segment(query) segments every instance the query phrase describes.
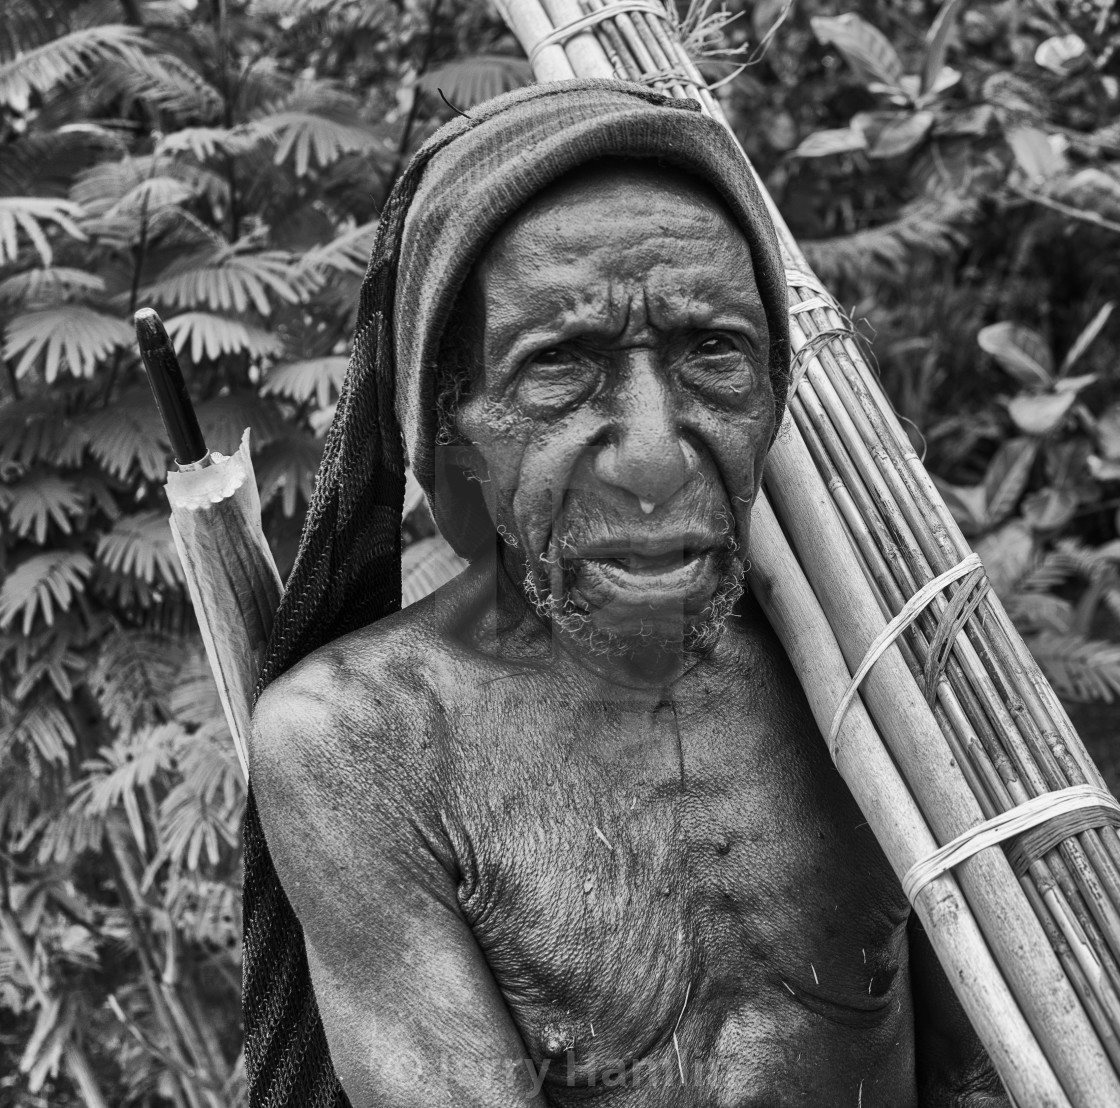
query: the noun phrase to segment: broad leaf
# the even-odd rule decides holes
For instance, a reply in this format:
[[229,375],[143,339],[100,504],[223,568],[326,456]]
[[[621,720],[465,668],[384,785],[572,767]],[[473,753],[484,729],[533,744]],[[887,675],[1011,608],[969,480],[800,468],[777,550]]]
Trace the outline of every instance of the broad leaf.
[[922,68],[921,92],[928,92],[932,89],[945,64],[950,38],[955,27],[957,18],[967,0],[943,0],[936,17],[927,34],[927,46]]
[[1005,131],[1005,136],[1017,163],[1030,182],[1036,183],[1047,180],[1061,171],[1065,165],[1064,160],[1057,154],[1046,133],[1038,128],[1027,126],[1020,126]]
[[81,215],[81,208],[67,200],[36,197],[14,197],[0,196],[0,266],[15,262],[19,255],[19,243],[20,231],[30,241],[38,254],[42,267],[51,266],[53,254],[44,224],[52,224],[73,238],[85,242],[86,236],[76,221]]
[[336,399],[341,387],[349,359],[341,354],[290,363],[271,368],[261,390],[262,394],[276,394],[304,404],[314,396],[317,408],[325,408]]
[[854,13],[849,12],[835,17],[813,16],[810,21],[813,30],[821,44],[834,45],[864,83],[879,82],[891,86],[898,86],[903,73],[903,63],[897,51],[883,33]]
[[951,513],[965,535],[975,536],[986,530],[987,516],[987,496],[983,485],[973,486],[956,486],[934,477],[938,489]]
[[1001,322],[984,327],[977,336],[977,341],[982,350],[991,355],[1003,369],[1021,383],[1034,388],[1046,387],[1052,384],[1053,359],[1048,345],[1042,337],[1032,329],[1008,322]]
[[1058,427],[1076,400],[1076,393],[1072,392],[1054,393],[1016,396],[1008,404],[1009,414],[1018,428],[1027,434],[1037,436],[1044,436]]
[[1113,220],[1120,219],[1120,179],[1101,169],[1090,166],[1080,170],[1054,189],[1057,198],[1067,203]]
[[883,159],[905,155],[917,147],[926,138],[932,127],[935,118],[931,111],[904,111],[900,112],[861,112],[852,117],[851,126],[863,134],[867,145],[869,158]]
[[986,503],[986,527],[998,526],[1013,511],[1026,488],[1032,466],[1040,445],[1037,440],[1030,438],[1015,438],[1003,442],[989,464],[983,484]]
[[5,629],[21,616],[23,635],[29,634],[38,615],[48,626],[53,622],[56,611],[65,611],[84,590],[86,581],[93,567],[93,560],[84,552],[73,550],[54,550],[32,556],[17,565],[9,572],[0,588],[0,630]]
[[145,390],[136,390],[122,397],[110,408],[96,410],[82,420],[82,426],[87,436],[91,452],[109,474],[122,479],[128,477],[135,465],[146,480],[162,481],[166,476],[170,448],[160,416],[151,395]]
[[1096,429],[1097,440],[1102,454],[1107,461],[1120,461],[1120,399],[1109,405],[1097,420]]
[[183,573],[172,537],[167,514],[162,510],[121,517],[110,530],[99,537],[96,549],[96,559],[112,572],[138,578],[150,585],[159,582],[170,587],[184,584]]
[[147,44],[139,28],[121,24],[104,24],[71,31],[36,48],[17,53],[13,59],[0,65],[0,104],[23,104],[32,92],[45,93],[58,85],[76,78],[87,72],[92,65],[107,57],[140,59]]
[[1073,517],[1079,505],[1079,498],[1075,492],[1067,489],[1044,488],[1024,498],[1021,512],[1023,520],[1037,531],[1053,531],[1066,525]]
[[88,499],[79,486],[52,473],[44,471],[33,471],[16,484],[9,487],[0,486],[0,505],[6,510],[10,527],[20,537],[32,536],[37,544],[42,545],[46,538],[48,526],[52,521],[65,535],[72,531],[71,519],[84,511]]
[[418,83],[423,90],[433,95],[441,91],[453,107],[463,111],[507,91],[530,84],[533,79],[531,67],[526,59],[504,55],[483,54],[446,63],[421,76]]
[[1085,43],[1077,34],[1070,34],[1050,37],[1039,44],[1035,52],[1034,59],[1036,64],[1060,76],[1065,76],[1093,63]]
[[864,151],[868,148],[864,134],[852,127],[818,131],[807,136],[792,153],[792,157],[809,158],[818,158]]
[[295,303],[305,298],[307,281],[301,280],[298,267],[289,255],[280,251],[266,251],[258,253],[239,253],[234,246],[202,251],[174,261],[166,267],[157,279],[142,290],[139,299],[184,308],[206,308],[243,313],[252,308],[265,317],[273,311],[270,294],[287,303]]
[[1110,301],[1101,307],[1090,321],[1081,331],[1068,352],[1061,365],[1058,372],[1059,377],[1063,377],[1085,353],[1107,323],[1115,306],[1114,302]]
[[263,329],[238,320],[206,312],[192,311],[175,316],[164,321],[166,329],[178,353],[182,354],[189,346],[189,358],[196,363],[206,360],[216,360],[227,354],[247,353],[254,358],[278,357],[284,346],[278,337]]
[[133,328],[118,318],[102,313],[83,305],[65,305],[16,315],[7,327],[2,357],[8,360],[19,359],[14,368],[17,378],[26,375],[42,355],[44,377],[48,383],[53,382],[64,366],[75,377],[92,377],[97,365],[120,347],[130,347],[134,341]]
[[980,556],[993,589],[999,597],[1010,596],[1032,565],[1035,547],[1031,530],[1022,521],[1014,520],[974,542],[974,549]]

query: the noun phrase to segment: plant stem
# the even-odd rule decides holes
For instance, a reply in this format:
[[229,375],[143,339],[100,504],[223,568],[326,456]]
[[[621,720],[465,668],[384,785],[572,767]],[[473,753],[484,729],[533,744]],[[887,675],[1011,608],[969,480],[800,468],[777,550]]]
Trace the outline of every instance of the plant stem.
[[[0,932],[32,988],[40,1007],[46,1007],[54,1003],[54,999],[36,971],[32,954],[18,921],[6,905],[0,906]],[[67,1070],[78,1089],[87,1108],[108,1108],[108,1103],[101,1091],[88,1059],[82,1047],[70,1035],[63,1051],[63,1055]]]
[[388,178],[389,190],[402,170],[418,114],[421,98],[421,91],[419,87],[419,80],[428,70],[434,50],[438,14],[443,0],[434,0],[429,19],[429,26],[422,57],[416,72],[414,86],[414,95],[407,114],[392,169]]

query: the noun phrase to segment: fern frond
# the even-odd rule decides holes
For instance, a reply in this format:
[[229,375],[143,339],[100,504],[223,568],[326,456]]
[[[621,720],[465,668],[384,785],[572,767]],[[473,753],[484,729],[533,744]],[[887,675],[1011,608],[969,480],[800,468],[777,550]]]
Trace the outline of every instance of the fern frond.
[[48,626],[53,622],[56,611],[65,611],[84,590],[94,563],[85,552],[73,550],[52,550],[26,559],[11,570],[0,587],[0,630],[5,629],[22,615],[22,633],[28,635],[38,615]]
[[291,161],[297,178],[306,176],[312,166],[325,167],[338,160],[344,153],[371,152],[382,147],[384,140],[369,126],[357,120],[336,119],[309,111],[287,110],[260,117],[246,126],[246,132],[260,140],[275,142],[274,165],[281,166]]
[[66,762],[68,751],[76,745],[76,736],[69,720],[58,704],[45,697],[37,697],[13,722],[9,742],[31,748],[43,762],[61,764]]
[[138,797],[139,790],[153,782],[157,775],[170,769],[175,744],[182,733],[176,724],[163,724],[122,735],[110,746],[102,746],[97,757],[85,761],[82,766],[85,776],[76,783],[72,792],[71,808],[91,816],[103,816],[118,807],[123,807],[136,841],[142,853],[146,853],[146,837]]
[[69,419],[57,391],[46,395],[33,396],[0,405],[0,463],[15,461],[27,467],[43,461],[62,466],[74,466],[80,462],[86,443],[85,431]]
[[1111,702],[1116,694],[1120,693],[1120,644],[1088,639],[1075,635],[1044,632],[1030,638],[1028,642],[1032,653],[1057,690],[1077,700],[1100,700]]
[[153,109],[173,116],[207,120],[219,118],[224,104],[223,97],[201,74],[181,58],[166,52],[155,55],[140,53],[107,58],[101,65],[97,74],[98,92],[103,100],[121,98],[125,110],[134,103],[141,103]]
[[291,518],[295,513],[298,501],[310,503],[315,478],[323,452],[323,442],[291,428],[289,433],[269,444],[256,459],[255,466],[262,507],[269,505],[279,494],[284,517]]
[[85,270],[69,267],[56,267],[48,266],[28,270],[0,280],[0,302],[35,307],[54,306],[69,299],[73,294],[104,293],[107,287],[103,278]]
[[507,55],[482,54],[449,62],[436,68],[421,76],[417,83],[421,89],[435,97],[441,91],[452,105],[461,110],[466,110],[504,92],[530,84],[533,80],[531,67],[526,59]]
[[206,360],[216,360],[226,354],[247,353],[254,358],[266,358],[278,356],[283,350],[282,341],[276,336],[258,327],[233,319],[206,312],[192,311],[165,320],[165,326],[179,355],[189,346],[189,358],[196,363]]
[[92,161],[105,156],[111,150],[123,155],[126,148],[125,140],[119,132],[99,124],[83,122],[65,124],[54,129],[30,131],[4,145],[4,157],[0,159],[0,195],[17,196],[32,193],[38,196],[66,196],[75,175],[88,167]]
[[200,426],[211,449],[229,453],[236,449],[245,428],[249,427],[251,443],[255,449],[260,449],[285,432],[286,424],[275,403],[248,391],[237,391],[209,400],[198,406],[197,412]]
[[337,355],[284,364],[271,368],[261,390],[263,395],[275,394],[302,404],[310,400],[314,395],[317,408],[325,408],[336,399],[341,387],[348,363],[347,356]]
[[86,508],[87,497],[79,486],[48,471],[38,470],[28,474],[16,484],[9,486],[0,486],[0,507],[6,511],[9,525],[16,535],[23,537],[33,536],[35,542],[41,546],[45,541],[49,524],[53,522],[65,535],[72,532],[72,518],[81,515]]
[[225,725],[223,710],[214,677],[208,661],[201,650],[189,651],[178,667],[177,677],[168,695],[167,705],[173,717],[188,728],[209,728],[218,723]]
[[112,572],[137,578],[150,585],[158,582],[173,587],[181,586],[185,580],[172,537],[167,514],[160,510],[121,517],[110,530],[99,536],[95,554],[97,560]]
[[1004,601],[1007,613],[1023,634],[1046,630],[1061,633],[1068,633],[1072,629],[1075,613],[1073,605],[1067,601],[1050,593],[1023,590],[1008,596]]
[[86,683],[94,695],[102,713],[117,733],[130,733],[138,727],[158,723],[168,700],[176,686],[178,675],[173,642],[167,636],[117,627],[98,643],[97,658],[86,679]]
[[141,31],[134,27],[122,24],[104,24],[72,31],[35,48],[21,52],[12,59],[0,65],[0,104],[17,108],[25,105],[32,92],[45,93],[56,86],[80,77],[98,62],[114,57],[128,59],[138,64],[147,44]]
[[0,197],[0,267],[16,261],[19,254],[19,232],[22,231],[38,253],[41,264],[45,267],[52,265],[53,251],[43,224],[51,223],[78,241],[86,241],[86,235],[75,221],[81,214],[80,207],[66,200],[24,196],[16,197]]
[[235,889],[227,882],[207,880],[195,873],[191,879],[176,882],[166,906],[186,939],[213,950],[226,951],[240,942],[242,925],[240,904]]
[[170,448],[160,416],[150,395],[138,390],[121,396],[112,408],[99,409],[84,417],[81,422],[91,453],[110,475],[125,479],[136,465],[146,480],[155,481],[165,479]]
[[308,274],[319,276],[325,271],[343,272],[359,276],[363,275],[367,267],[378,224],[374,221],[354,227],[329,242],[305,251],[299,262],[301,269]]
[[204,251],[172,262],[156,279],[142,290],[140,298],[180,308],[206,308],[243,313],[253,307],[263,317],[273,312],[269,293],[286,303],[297,303],[306,297],[307,281],[300,276],[299,269],[288,254],[280,251],[241,252],[234,246]]
[[157,156],[188,153],[200,162],[204,162],[218,155],[236,156],[252,148],[258,140],[256,136],[241,129],[212,126],[192,126],[178,129],[162,136],[155,147]]
[[12,319],[6,330],[3,357],[8,360],[19,359],[14,368],[16,378],[24,376],[42,355],[44,377],[48,383],[53,382],[64,366],[75,377],[91,377],[99,364],[119,347],[130,347],[134,341],[132,330],[124,321],[82,305],[72,304],[22,313]]
[[835,238],[802,241],[801,245],[809,263],[826,284],[846,280],[858,281],[871,275],[897,279],[906,271],[907,264],[916,255],[951,256],[966,243],[965,226],[976,218],[978,207],[974,202],[955,197],[934,201],[922,200],[908,206],[896,219],[884,224]]
[[216,866],[220,860],[219,839],[224,839],[229,847],[236,843],[236,834],[218,809],[181,781],[166,796],[160,806],[159,836],[163,852],[175,865],[185,865],[189,871],[198,871],[204,846],[210,866]]

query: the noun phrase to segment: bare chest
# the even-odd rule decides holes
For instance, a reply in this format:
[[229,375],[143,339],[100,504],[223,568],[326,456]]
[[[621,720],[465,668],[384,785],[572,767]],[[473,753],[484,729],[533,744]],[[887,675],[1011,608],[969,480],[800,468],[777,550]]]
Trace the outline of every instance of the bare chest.
[[754,1089],[766,1104],[810,1056],[822,1074],[852,1064],[852,1049],[876,1056],[901,1052],[910,1016],[905,967],[905,907],[884,859],[806,718],[780,689],[743,688],[739,703],[725,695],[652,703],[624,696],[550,703],[549,692],[489,702],[487,716],[498,728],[462,811],[463,829],[472,848],[459,899],[536,1064],[549,1066],[547,1088],[585,1090],[617,1080],[611,1103],[635,1087],[637,1067],[653,1067],[657,1088],[679,1091],[663,1103],[691,1103],[681,1090],[716,1083],[726,1096],[701,1095],[699,1102],[749,1104]]

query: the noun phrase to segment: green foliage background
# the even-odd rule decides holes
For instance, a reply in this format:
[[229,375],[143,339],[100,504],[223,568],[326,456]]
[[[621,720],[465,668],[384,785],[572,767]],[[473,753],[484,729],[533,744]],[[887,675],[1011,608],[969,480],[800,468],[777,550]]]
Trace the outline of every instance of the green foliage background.
[[[178,345],[210,446],[229,453],[249,426],[268,535],[282,572],[289,566],[343,370],[356,296],[380,207],[411,150],[453,111],[529,79],[520,51],[487,4],[465,0],[8,0],[0,16],[0,1105],[167,1105],[210,1108],[244,1099],[239,1012],[239,838],[244,789],[201,649],[166,519],[167,443],[135,353],[129,319],[137,306],[156,306]],[[1105,0],[976,2],[757,0],[726,25],[692,5],[711,47],[733,48],[707,64],[741,136],[812,262],[859,323],[890,393],[1007,604],[1057,687],[1071,701],[1111,702],[1120,689],[1120,383],[1114,303],[1120,276],[1120,17]],[[421,508],[405,522],[408,541],[431,534]],[[1108,769],[1116,754],[1096,743]]]

